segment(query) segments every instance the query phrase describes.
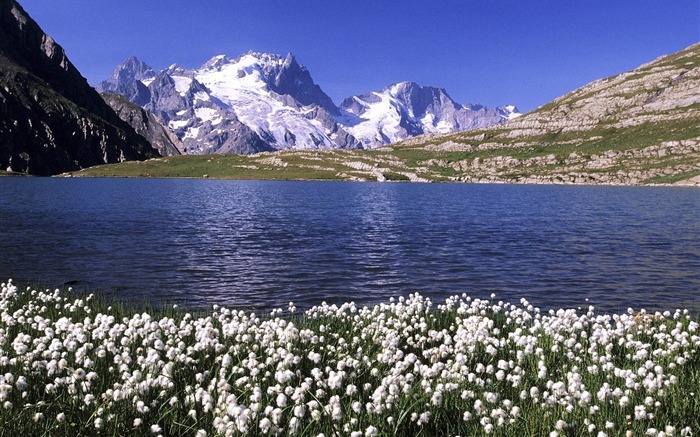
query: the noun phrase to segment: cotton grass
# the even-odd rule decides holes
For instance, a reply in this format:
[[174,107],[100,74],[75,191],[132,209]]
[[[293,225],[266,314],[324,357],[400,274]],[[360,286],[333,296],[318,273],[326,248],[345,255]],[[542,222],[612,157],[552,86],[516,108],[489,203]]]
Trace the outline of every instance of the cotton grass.
[[569,310],[542,312],[523,299],[518,305],[455,296],[436,306],[427,298],[416,294],[371,307],[321,305],[298,315],[293,304],[266,315],[218,307],[198,317],[177,308],[149,313],[96,302],[92,296],[77,298],[59,291],[20,290],[8,280],[0,294],[0,434],[5,435],[347,435],[358,436],[409,435],[697,435],[699,427],[700,339],[698,320],[685,311],[650,314],[631,311],[617,315],[598,315],[591,306],[584,312]]

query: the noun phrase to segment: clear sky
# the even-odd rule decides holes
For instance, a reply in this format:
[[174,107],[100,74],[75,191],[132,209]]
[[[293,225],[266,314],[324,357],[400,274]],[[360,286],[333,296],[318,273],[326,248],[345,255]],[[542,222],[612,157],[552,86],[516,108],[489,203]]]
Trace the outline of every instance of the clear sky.
[[479,103],[489,106],[513,103],[526,112],[593,80],[630,70],[663,54],[672,53],[700,41],[700,0],[465,0],[459,1],[369,0],[347,1],[335,0],[173,0],[165,1],[143,0],[98,1],[94,0],[19,0],[21,4],[48,34],[63,46],[72,61],[92,85],[109,76],[117,65],[133,54],[157,70],[175,63],[187,68],[197,68],[217,53],[235,57],[251,50],[284,54],[291,52],[309,69],[315,81],[337,103],[349,96],[383,88],[392,83],[406,80],[444,88],[458,103]]

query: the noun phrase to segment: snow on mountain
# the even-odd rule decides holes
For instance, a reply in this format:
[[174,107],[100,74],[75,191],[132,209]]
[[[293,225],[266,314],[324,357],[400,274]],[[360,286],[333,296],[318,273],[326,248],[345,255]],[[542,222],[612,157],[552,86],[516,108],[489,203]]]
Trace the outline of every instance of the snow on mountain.
[[125,64],[118,67],[112,77],[97,87],[103,90],[123,93],[130,100],[140,104],[163,119],[185,144],[188,153],[249,153],[286,149],[330,148],[360,148],[361,144],[346,132],[332,117],[341,114],[333,102],[313,81],[306,68],[298,64],[291,54],[284,57],[272,54],[250,52],[237,58],[221,55],[213,57],[198,69],[188,70],[176,65],[152,74],[136,58],[129,58]]
[[119,93],[160,117],[184,143],[187,153],[250,153],[287,149],[331,148],[365,148],[382,146],[408,137],[425,133],[450,132],[495,124],[520,114],[511,106],[489,109],[479,106],[462,106],[454,102],[444,90],[405,82],[392,85],[380,91],[348,98],[338,108],[313,80],[309,72],[290,53],[285,57],[276,54],[249,52],[237,58],[220,55],[213,57],[197,69],[189,70],[174,64],[158,73],[144,63],[133,57],[117,68],[112,76],[98,85],[98,90]]
[[491,109],[478,105],[461,105],[453,101],[443,89],[419,85],[412,82],[401,82],[389,86],[378,92],[372,92],[359,96],[354,96],[346,99],[339,105],[344,114],[337,119],[348,127],[347,130],[367,147],[376,147],[391,143],[413,136],[429,133],[446,133],[483,127],[507,121],[520,115],[514,105],[508,105]]

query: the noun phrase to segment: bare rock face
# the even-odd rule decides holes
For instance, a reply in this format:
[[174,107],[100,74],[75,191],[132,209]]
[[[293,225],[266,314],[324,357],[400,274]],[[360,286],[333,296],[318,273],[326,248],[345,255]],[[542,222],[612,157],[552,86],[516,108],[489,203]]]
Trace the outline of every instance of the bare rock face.
[[125,62],[116,69],[110,78],[98,84],[95,88],[100,92],[119,92],[119,85],[127,84],[131,82],[151,79],[155,77],[155,73],[152,68],[145,63],[133,56],[128,58]]
[[308,70],[297,62],[295,58],[290,52],[281,63],[267,63],[264,72],[267,80],[272,90],[281,95],[289,95],[302,105],[306,106],[311,105],[317,105],[324,109],[327,113],[333,116],[339,115],[340,112],[329,96],[324,93],[319,85],[315,84]]
[[158,156],[158,152],[141,136],[119,118],[80,74],[66,56],[64,50],[49,37],[14,0],[0,0],[0,168],[37,175],[50,175],[100,164],[145,159]]
[[119,94],[111,93],[102,93],[101,96],[105,101],[123,121],[127,122],[136,132],[148,140],[151,145],[163,156],[167,156],[180,155],[185,147],[173,132],[168,128],[154,115],[136,104],[131,102],[125,97]]

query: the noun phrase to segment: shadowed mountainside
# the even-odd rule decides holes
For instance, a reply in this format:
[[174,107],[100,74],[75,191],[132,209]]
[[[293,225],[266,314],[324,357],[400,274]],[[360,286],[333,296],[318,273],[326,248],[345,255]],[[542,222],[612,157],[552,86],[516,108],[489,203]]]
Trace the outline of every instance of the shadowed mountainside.
[[17,2],[11,0],[0,0],[0,169],[39,175],[50,175],[100,164],[152,158],[159,155],[143,137],[139,135],[126,123],[122,121],[80,74],[66,56],[64,50],[33,21]]

